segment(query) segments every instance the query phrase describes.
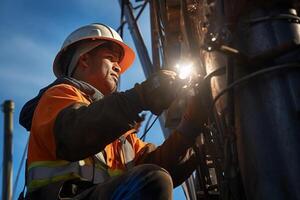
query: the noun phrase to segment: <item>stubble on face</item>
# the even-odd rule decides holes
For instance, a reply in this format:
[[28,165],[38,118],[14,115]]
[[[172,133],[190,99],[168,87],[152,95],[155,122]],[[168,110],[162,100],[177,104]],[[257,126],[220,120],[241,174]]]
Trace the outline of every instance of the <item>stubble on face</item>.
[[113,45],[103,45],[93,50],[89,55],[89,65],[90,69],[89,78],[89,82],[101,92],[105,95],[110,94],[116,91],[120,74],[120,73],[115,71],[114,69],[115,67],[119,67],[118,64],[122,57],[122,51],[119,46]]

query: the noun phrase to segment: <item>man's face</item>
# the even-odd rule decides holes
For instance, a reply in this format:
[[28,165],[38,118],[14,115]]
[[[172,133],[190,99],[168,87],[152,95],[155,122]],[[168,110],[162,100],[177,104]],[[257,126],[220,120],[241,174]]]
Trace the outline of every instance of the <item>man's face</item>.
[[116,45],[111,44],[109,45],[105,45],[98,47],[90,52],[87,59],[88,69],[86,78],[88,79],[87,81],[105,95],[110,94],[115,91],[116,91],[118,83],[121,70],[120,66],[118,64],[122,56],[122,49]]

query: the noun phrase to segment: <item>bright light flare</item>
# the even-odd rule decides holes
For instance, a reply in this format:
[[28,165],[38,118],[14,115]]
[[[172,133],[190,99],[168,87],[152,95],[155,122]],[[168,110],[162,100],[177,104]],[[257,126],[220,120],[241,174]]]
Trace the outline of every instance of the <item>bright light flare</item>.
[[194,70],[193,69],[193,65],[192,63],[189,63],[185,64],[178,64],[175,66],[177,70],[178,76],[179,78],[183,80],[191,77]]

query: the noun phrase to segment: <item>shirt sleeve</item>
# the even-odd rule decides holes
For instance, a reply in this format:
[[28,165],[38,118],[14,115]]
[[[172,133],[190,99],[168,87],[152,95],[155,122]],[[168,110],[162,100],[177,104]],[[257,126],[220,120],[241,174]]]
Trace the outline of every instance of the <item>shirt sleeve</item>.
[[185,136],[181,129],[179,130],[174,130],[170,136],[164,141],[164,143],[157,147],[150,143],[146,144],[137,154],[135,160],[136,165],[143,164],[155,164],[167,170],[170,174],[173,180],[174,188],[180,184],[189,177],[191,173],[195,170],[198,163],[198,161],[192,148],[195,141],[195,137],[192,139]]

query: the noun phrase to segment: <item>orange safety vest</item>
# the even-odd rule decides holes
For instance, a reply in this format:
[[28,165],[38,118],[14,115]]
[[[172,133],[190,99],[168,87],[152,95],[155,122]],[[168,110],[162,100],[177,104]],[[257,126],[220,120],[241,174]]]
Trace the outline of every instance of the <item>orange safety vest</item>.
[[131,130],[124,134],[118,139],[112,143],[106,146],[104,150],[107,158],[105,160],[102,151],[93,156],[80,161],[72,162],[60,160],[56,157],[56,149],[53,130],[56,117],[59,112],[66,107],[75,103],[81,103],[90,104],[88,96],[82,91],[73,85],[65,84],[60,84],[52,87],[45,92],[39,101],[34,113],[32,121],[28,152],[28,167],[27,186],[29,192],[33,191],[48,184],[64,180],[68,180],[77,178],[95,183],[100,183],[108,179],[109,177],[121,174],[129,167],[133,164],[134,156],[147,144],[137,138],[135,130]]

